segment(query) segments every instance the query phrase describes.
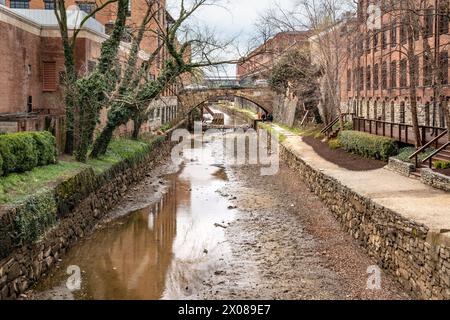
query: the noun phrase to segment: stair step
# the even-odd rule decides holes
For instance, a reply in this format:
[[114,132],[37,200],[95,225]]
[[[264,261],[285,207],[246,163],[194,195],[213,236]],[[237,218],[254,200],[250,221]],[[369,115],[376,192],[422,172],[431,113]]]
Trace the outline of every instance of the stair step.
[[411,172],[411,176],[419,178],[421,177],[421,173],[418,171],[413,171],[415,172]]

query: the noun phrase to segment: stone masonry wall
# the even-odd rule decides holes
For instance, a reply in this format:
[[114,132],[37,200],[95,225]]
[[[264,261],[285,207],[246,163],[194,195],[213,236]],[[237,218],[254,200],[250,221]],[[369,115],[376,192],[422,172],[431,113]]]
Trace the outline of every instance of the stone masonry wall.
[[368,254],[376,259],[379,266],[395,277],[412,296],[423,299],[450,299],[450,234],[444,230],[431,230],[426,226],[407,219],[397,213],[377,204],[343,185],[337,180],[311,167],[292,152],[282,145],[281,150],[281,157],[290,167],[299,172],[307,186],[326,204],[345,231],[351,235],[367,250]]
[[423,168],[421,172],[421,180],[422,182],[435,188],[450,192],[450,177],[439,173],[427,168]]
[[[6,212],[0,212],[0,223],[2,239],[2,244],[0,260],[0,299],[12,299],[16,298],[51,269],[56,263],[78,239],[90,232],[103,216],[119,202],[129,186],[143,179],[156,164],[170,153],[170,143],[161,141],[152,146],[149,153],[142,158],[135,162],[125,162],[120,163],[101,175],[94,175],[87,172],[83,172],[69,180],[64,181],[55,188],[54,192],[50,197],[56,208],[51,213],[55,212],[58,218],[56,223],[38,242],[25,243],[19,246],[15,245],[8,237],[14,238],[8,230],[8,222],[11,226],[20,208],[11,208]],[[69,185],[68,193],[57,189],[65,189]]]

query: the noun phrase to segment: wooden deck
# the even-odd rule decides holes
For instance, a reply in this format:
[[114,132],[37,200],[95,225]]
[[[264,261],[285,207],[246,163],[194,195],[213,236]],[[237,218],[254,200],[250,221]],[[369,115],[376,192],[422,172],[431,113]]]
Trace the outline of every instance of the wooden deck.
[[[400,142],[415,145],[415,138],[413,128],[413,126],[408,124],[393,123],[384,121],[353,117],[353,129],[357,131],[365,132],[373,134],[392,138]],[[420,125],[419,128],[423,144],[424,144],[432,140],[447,129],[445,128]],[[445,144],[448,140],[446,136],[445,136],[437,141],[436,140],[435,149]]]

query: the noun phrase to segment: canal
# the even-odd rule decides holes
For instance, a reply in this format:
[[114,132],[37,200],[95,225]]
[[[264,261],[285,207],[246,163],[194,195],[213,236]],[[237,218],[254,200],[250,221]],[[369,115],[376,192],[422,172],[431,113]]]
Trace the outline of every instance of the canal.
[[[406,297],[388,275],[383,277],[383,289],[374,292],[366,289],[367,267],[375,263],[340,228],[332,216],[316,197],[309,192],[295,172],[282,164],[278,174],[271,176],[261,176],[257,166],[229,166],[220,155],[221,139],[213,139],[199,148],[185,153],[183,163],[178,167],[166,164],[146,178],[140,186],[130,190],[124,201],[94,233],[81,241],[66,254],[55,269],[36,286],[32,295],[34,299],[378,299],[393,299]],[[226,113],[225,124],[240,125],[245,121]],[[79,283],[79,287],[73,288],[72,283]]]

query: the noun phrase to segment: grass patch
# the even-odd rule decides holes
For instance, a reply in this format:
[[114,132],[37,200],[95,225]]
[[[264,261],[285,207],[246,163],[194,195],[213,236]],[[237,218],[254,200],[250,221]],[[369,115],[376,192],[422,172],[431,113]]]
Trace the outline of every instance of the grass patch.
[[276,137],[279,142],[283,142],[286,140],[287,136],[274,130],[272,126],[270,124],[264,123],[263,124],[262,122],[258,124],[260,128],[261,128],[265,130]]
[[88,167],[84,164],[76,162],[60,161],[59,163],[52,165],[34,168],[33,170],[23,173],[13,173],[5,177],[0,177],[0,204],[2,204],[19,201],[38,189],[42,189],[49,185],[49,183],[72,175],[82,169]]
[[[407,147],[400,149],[399,153],[395,158],[401,161],[406,162],[415,163],[415,159],[414,158],[410,160],[409,157],[416,152],[416,148],[414,147]],[[424,152],[418,155],[418,160],[420,164],[424,159],[430,155],[435,151],[433,148],[429,148]]]
[[53,183],[69,178],[83,170],[91,167],[96,174],[101,174],[122,161],[133,158],[140,155],[145,155],[148,151],[152,142],[165,138],[157,137],[147,141],[141,140],[119,139],[113,140],[110,145],[106,154],[98,159],[91,159],[85,164],[69,160],[67,161],[60,161],[56,164],[49,165],[35,168],[30,171],[23,173],[13,173],[4,177],[0,177],[0,204],[5,204],[18,202],[23,200],[31,194],[44,190],[49,189]]
[[89,159],[87,162],[88,165],[92,167],[95,173],[99,174],[105,172],[113,166],[119,163],[124,160],[132,157],[137,154],[147,153],[149,146],[149,142],[141,140],[120,139],[116,139],[111,142],[105,155],[100,157],[97,159]]
[[254,120],[257,119],[257,114],[254,112],[248,109],[243,108],[239,108],[230,106],[225,107],[227,108],[238,113],[240,113],[248,117],[249,117]]
[[291,127],[282,124],[276,123],[276,125],[277,125],[285,130],[286,130],[293,134],[306,137],[313,136],[317,136],[315,135],[319,134],[322,129],[322,127],[318,125],[309,125],[301,127]]

